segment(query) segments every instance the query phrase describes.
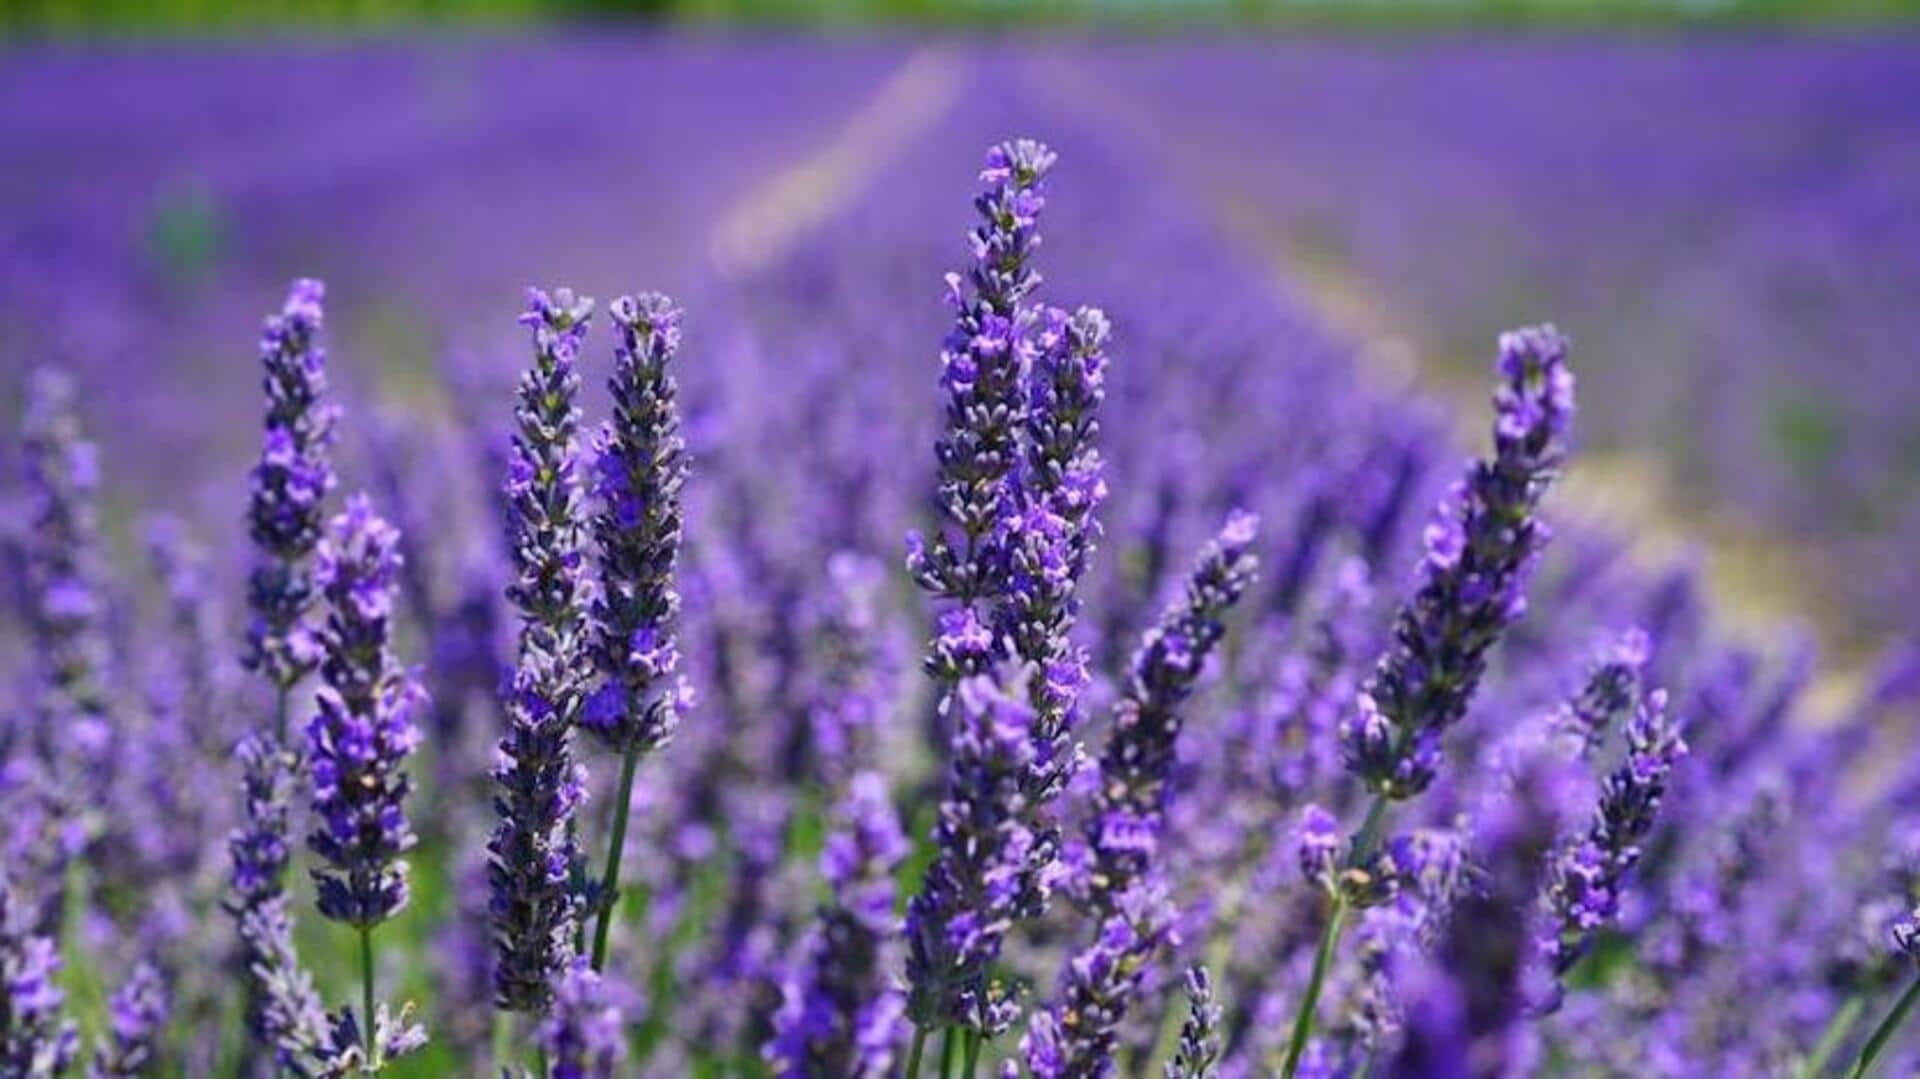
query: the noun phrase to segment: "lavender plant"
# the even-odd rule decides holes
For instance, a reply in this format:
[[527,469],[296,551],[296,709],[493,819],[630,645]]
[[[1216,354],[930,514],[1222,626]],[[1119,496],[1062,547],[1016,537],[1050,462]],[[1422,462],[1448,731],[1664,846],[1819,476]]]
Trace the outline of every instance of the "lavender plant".
[[575,441],[579,418],[576,361],[592,305],[563,290],[552,296],[534,291],[524,321],[534,333],[534,362],[520,381],[515,416],[517,423],[505,485],[516,578],[508,591],[521,616],[517,664],[506,696],[507,730],[501,739],[495,771],[497,823],[488,844],[488,875],[495,950],[492,978],[496,1004],[507,1011],[542,1012],[551,996],[555,979],[570,965],[580,909],[577,878],[583,870],[576,839],[575,816],[586,795],[583,770],[573,761],[570,730],[578,715],[588,673],[582,514]]
[[1290,1079],[1296,1073],[1313,1025],[1321,987],[1349,912],[1379,879],[1370,868],[1391,803],[1416,797],[1432,783],[1441,762],[1440,737],[1461,719],[1485,671],[1488,652],[1504,628],[1526,611],[1525,586],[1549,531],[1537,515],[1537,506],[1564,459],[1573,409],[1573,377],[1566,365],[1566,342],[1551,326],[1511,332],[1500,338],[1492,457],[1476,462],[1426,530],[1418,591],[1395,618],[1392,641],[1338,732],[1349,769],[1374,796],[1349,844],[1344,863],[1351,870],[1363,870],[1361,889],[1335,888],[1315,959],[1314,972],[1300,1003],[1283,1070]]
[[673,578],[682,535],[681,493],[689,466],[676,400],[677,384],[667,367],[680,347],[680,310],[664,295],[650,293],[616,299],[609,309],[618,337],[610,386],[614,415],[594,439],[594,491],[600,505],[591,525],[599,556],[599,586],[590,612],[597,632],[590,651],[601,681],[582,707],[577,723],[621,758],[621,773],[614,792],[613,821],[604,871],[590,902],[596,916],[592,952],[594,970],[603,969],[618,891],[634,778],[641,758],[669,742],[691,700],[691,686],[677,674],[680,659],[673,626],[681,604]]

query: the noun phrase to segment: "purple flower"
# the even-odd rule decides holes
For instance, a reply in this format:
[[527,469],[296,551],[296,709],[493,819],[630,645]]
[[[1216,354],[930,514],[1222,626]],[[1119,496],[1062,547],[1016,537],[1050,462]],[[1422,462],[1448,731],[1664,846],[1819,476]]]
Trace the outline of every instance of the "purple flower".
[[1550,326],[1509,332],[1501,337],[1493,456],[1473,464],[1428,531],[1418,591],[1395,619],[1392,644],[1381,659],[1352,716],[1342,724],[1341,737],[1349,768],[1376,794],[1397,800],[1414,797],[1432,783],[1440,758],[1439,737],[1462,717],[1485,669],[1488,651],[1503,630],[1524,611],[1524,590],[1533,564],[1549,533],[1535,511],[1563,458],[1572,414],[1572,376],[1566,365],[1564,339]]
[[937,854],[907,912],[909,1015],[921,1029],[960,1024],[992,1036],[1005,1030],[1016,1014],[1006,987],[990,981],[989,969],[1014,923],[1039,909],[1045,897],[1034,893],[1029,874],[1038,840],[1026,822],[1025,777],[1034,757],[1032,705],[990,676],[978,675],[959,683],[954,695],[952,755],[936,828]]
[[1172,912],[1160,883],[1137,879],[1110,898],[1092,941],[1067,960],[1053,1007],[1036,1015],[1021,1046],[1029,1070],[1040,1079],[1095,1078],[1113,1075],[1120,1024],[1155,952],[1171,937]]
[[319,648],[308,618],[316,597],[309,561],[321,539],[325,499],[336,483],[329,455],[338,410],[322,401],[326,388],[325,351],[316,340],[322,324],[323,284],[303,278],[294,282],[282,312],[266,320],[260,344],[266,402],[261,458],[251,474],[248,520],[258,559],[249,583],[251,617],[245,661],[250,668],[261,670],[283,695],[320,662]]
[[[1641,845],[1653,828],[1672,771],[1688,751],[1677,724],[1668,717],[1666,692],[1656,689],[1632,704],[1634,710],[1626,728],[1627,756],[1606,779],[1586,833],[1563,844],[1552,859],[1545,898],[1551,918],[1540,948],[1556,979],[1567,972],[1586,952],[1598,930],[1618,919],[1623,882],[1641,858]],[[1557,995],[1542,1006],[1557,1007]]]
[[592,303],[563,289],[551,296],[534,290],[523,322],[533,330],[534,363],[520,380],[505,501],[516,576],[507,593],[521,614],[517,661],[505,697],[507,721],[493,774],[499,818],[488,844],[488,877],[495,952],[492,979],[496,1003],[506,1011],[544,1011],[554,981],[571,961],[575,929],[582,912],[575,880],[582,859],[571,825],[585,796],[584,772],[573,760],[570,731],[579,714],[588,668],[585,584],[581,572],[584,535],[576,451],[578,375],[573,368]]
[[143,961],[135,967],[125,983],[112,996],[108,1003],[108,1032],[96,1055],[91,1074],[98,1076],[139,1076],[149,1074],[159,1063],[158,1055],[170,1008],[166,986],[157,970]]
[[538,1032],[538,1042],[547,1059],[552,1079],[610,1079],[623,1073],[627,1058],[626,1010],[630,995],[620,984],[596,972],[580,960],[563,972],[554,988],[551,1010]]
[[65,1073],[75,1056],[78,1038],[74,1024],[61,1016],[65,996],[59,984],[60,957],[52,939],[34,932],[31,906],[20,901],[4,872],[0,872],[0,1072],[34,1079],[51,1078]]
[[801,957],[782,983],[782,1003],[774,1018],[774,1034],[763,1054],[776,1074],[787,1077],[830,1075],[875,1079],[890,1075],[894,1046],[904,1024],[904,1000],[888,979],[888,946],[897,936],[893,876],[909,849],[878,773],[864,772],[853,777],[837,813],[838,827],[828,838],[820,863],[833,894],[801,949]]
[[1183,985],[1187,1006],[1187,1013],[1173,1057],[1164,1065],[1164,1079],[1213,1079],[1218,1073],[1217,1065],[1221,1054],[1220,1033],[1223,1012],[1214,999],[1212,984],[1206,966],[1194,965],[1186,971]]
[[680,311],[666,296],[651,293],[614,300],[609,312],[618,335],[612,379],[613,418],[595,437],[595,492],[600,508],[592,523],[599,551],[599,588],[591,608],[597,635],[590,651],[602,683],[579,717],[579,725],[618,753],[649,753],[672,739],[691,691],[677,675],[678,655],[672,636],[680,602],[673,578],[682,535],[681,491],[689,468],[676,400],[677,385],[668,368],[680,345]]
[[1157,624],[1144,635],[1114,713],[1114,723],[1099,760],[1099,779],[1086,838],[1094,860],[1090,880],[1094,909],[1103,914],[1107,895],[1127,891],[1151,866],[1166,812],[1178,738],[1184,725],[1181,708],[1195,688],[1205,663],[1226,632],[1225,619],[1253,581],[1258,558],[1250,551],[1258,521],[1251,515],[1235,511],[1197,559],[1182,596],[1166,607]]
[[397,532],[374,513],[366,497],[355,495],[332,523],[317,552],[315,580],[330,610],[323,634],[325,656],[316,713],[308,725],[314,822],[307,844],[326,864],[313,870],[322,915],[364,929],[391,918],[408,900],[407,865],[401,856],[417,842],[403,812],[410,785],[402,766],[420,741],[414,719],[426,699],[413,673],[402,669],[393,652],[391,619],[399,561]]

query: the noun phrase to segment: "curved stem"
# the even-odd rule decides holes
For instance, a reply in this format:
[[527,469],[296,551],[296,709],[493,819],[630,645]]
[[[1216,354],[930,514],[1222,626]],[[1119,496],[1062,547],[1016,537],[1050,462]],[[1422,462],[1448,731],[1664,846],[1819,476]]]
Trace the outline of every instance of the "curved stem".
[[366,1052],[366,1071],[370,1073],[380,1070],[379,1043],[376,1035],[375,1016],[374,957],[371,926],[361,926],[359,930],[362,977],[363,1028],[362,1035]]
[[1916,976],[1899,998],[1892,1009],[1882,1020],[1861,1051],[1849,1073],[1852,1079],[1860,1079],[1867,1075],[1876,1057],[1885,1049],[1920,998],[1920,976]]
[[617,901],[618,880],[630,810],[631,791],[639,758],[639,747],[633,746],[627,749],[623,757],[620,781],[617,789],[612,830],[600,895],[601,905],[595,932],[591,965],[596,972],[603,971],[612,920]]
[[1797,1073],[1804,1079],[1815,1079],[1825,1071],[1828,1062],[1857,1023],[1865,1005],[1865,997],[1857,993],[1848,998],[1836,1012]]
[[905,1072],[904,1079],[918,1079],[923,1054],[928,1031],[925,1027],[916,1025],[913,1034]]
[[984,1038],[979,1032],[967,1031],[964,1036],[963,1068],[965,1079],[974,1079],[978,1063],[981,1048]]
[[510,1074],[513,1038],[514,1014],[504,1010],[495,1010],[492,1034],[492,1052],[494,1069],[497,1074]]

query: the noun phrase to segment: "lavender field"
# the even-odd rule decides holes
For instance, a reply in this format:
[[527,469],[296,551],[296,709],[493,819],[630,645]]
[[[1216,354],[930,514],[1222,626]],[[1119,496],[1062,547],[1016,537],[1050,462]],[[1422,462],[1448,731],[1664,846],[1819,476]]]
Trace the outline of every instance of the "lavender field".
[[1905,1020],[1920,992],[1920,654],[1913,651],[1920,480],[1920,42],[1895,38],[1142,41],[648,36],[613,30],[534,37],[24,46],[0,54],[0,561],[12,598],[0,644],[0,1075],[1122,1076],[1897,1075],[1920,1066]]

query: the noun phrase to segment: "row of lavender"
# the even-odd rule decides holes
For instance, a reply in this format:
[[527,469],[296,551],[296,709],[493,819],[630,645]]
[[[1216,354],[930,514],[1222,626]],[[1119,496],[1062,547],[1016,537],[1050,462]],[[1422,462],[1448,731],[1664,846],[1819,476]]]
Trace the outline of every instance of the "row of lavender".
[[1645,41],[1592,39],[1468,40],[1398,45],[1328,41],[1256,47],[1218,42],[1164,49],[1084,48],[1074,55],[1129,112],[1144,109],[1206,181],[1258,206],[1304,259],[1339,267],[1373,288],[1433,355],[1470,358],[1497,328],[1546,308],[1588,349],[1589,440],[1609,448],[1658,446],[1665,471],[1754,526],[1808,545],[1842,626],[1911,633],[1914,596],[1902,568],[1920,530],[1920,428],[1915,427],[1913,291],[1920,282],[1920,123],[1908,104],[1920,82],[1913,40],[1895,38]]
[[[1004,1058],[1037,1074],[1395,1071],[1775,1071],[1857,1053],[1903,974],[1892,931],[1915,896],[1901,820],[1915,784],[1904,774],[1873,801],[1843,781],[1912,677],[1892,666],[1839,730],[1815,735],[1794,722],[1811,660],[1752,651],[1713,636],[1685,577],[1645,578],[1604,541],[1576,533],[1548,548],[1536,504],[1564,455],[1572,385],[1559,339],[1538,331],[1502,343],[1494,449],[1464,477],[1414,404],[1361,395],[1336,348],[1270,295],[1153,167],[1012,90],[1009,69],[983,62],[956,113],[871,178],[870,196],[785,264],[690,313],[676,394],[665,369],[681,329],[658,300],[615,301],[602,316],[560,291],[535,299],[512,443],[501,442],[514,389],[457,379],[460,423],[401,427],[363,464],[331,460],[362,418],[336,422],[321,390],[317,292],[303,286],[268,332],[269,434],[255,475],[253,588],[164,528],[155,534],[168,601],[162,625],[102,566],[89,504],[99,478],[55,377],[37,383],[26,447],[32,532],[20,546],[29,680],[8,731],[9,875],[7,1046],[46,1071],[78,1049],[58,1024],[64,1011],[101,1035],[100,1069],[139,1072],[147,1047],[191,1073],[225,1072],[274,1052],[291,1069],[451,1070],[495,1057],[556,1072],[866,1074],[985,1071]],[[927,345],[941,336],[930,222],[950,219],[970,151],[1011,119],[1044,125],[1075,150],[1056,178],[1044,149],[1015,143],[991,157],[968,272],[953,280],[936,415]],[[608,434],[581,445],[581,375],[611,382]],[[232,609],[253,608],[255,675],[229,670]],[[1111,314],[1042,305],[1035,265]],[[319,885],[312,899],[285,866],[303,838]],[[66,999],[47,987],[59,939]],[[255,975],[242,996],[220,964]],[[536,1030],[545,1061],[514,1049]]]

